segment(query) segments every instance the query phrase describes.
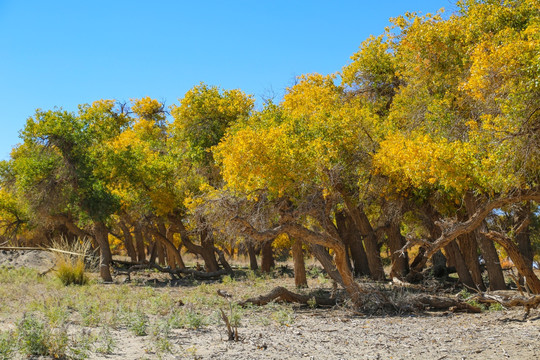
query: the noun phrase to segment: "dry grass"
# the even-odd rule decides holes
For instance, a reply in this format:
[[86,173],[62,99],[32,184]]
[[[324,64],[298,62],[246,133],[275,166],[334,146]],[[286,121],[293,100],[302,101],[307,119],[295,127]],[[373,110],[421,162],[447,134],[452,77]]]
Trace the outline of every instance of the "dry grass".
[[63,237],[52,242],[52,248],[60,250],[55,252],[56,262],[55,274],[64,285],[84,285],[88,283],[89,279],[86,273],[86,258],[91,259],[91,242],[87,239],[76,239],[70,242],[67,238]]

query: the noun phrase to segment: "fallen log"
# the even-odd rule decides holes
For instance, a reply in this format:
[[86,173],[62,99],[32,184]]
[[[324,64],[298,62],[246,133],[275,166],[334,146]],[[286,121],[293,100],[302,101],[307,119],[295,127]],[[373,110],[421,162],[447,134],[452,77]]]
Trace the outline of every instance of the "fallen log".
[[180,268],[172,269],[168,267],[161,267],[160,265],[153,263],[145,262],[143,263],[135,264],[129,268],[126,272],[121,272],[119,273],[128,275],[126,281],[131,281],[131,273],[140,270],[155,269],[163,273],[169,274],[173,280],[178,279],[180,274],[189,275],[193,277],[198,280],[213,280],[218,279],[222,276],[229,274],[228,270],[222,269],[215,272],[205,272],[192,269],[184,268]]
[[265,305],[274,300],[292,303],[308,304],[313,303],[319,306],[332,306],[336,304],[336,299],[317,296],[311,295],[306,295],[294,293],[290,291],[283,287],[280,286],[275,288],[267,294],[252,298],[246,300],[239,303],[240,306],[244,306],[251,304],[261,306]]
[[424,309],[428,307],[432,309],[439,310],[449,310],[453,312],[480,313],[483,312],[481,308],[460,300],[446,297],[440,297],[428,295],[419,295],[411,299],[417,307]]

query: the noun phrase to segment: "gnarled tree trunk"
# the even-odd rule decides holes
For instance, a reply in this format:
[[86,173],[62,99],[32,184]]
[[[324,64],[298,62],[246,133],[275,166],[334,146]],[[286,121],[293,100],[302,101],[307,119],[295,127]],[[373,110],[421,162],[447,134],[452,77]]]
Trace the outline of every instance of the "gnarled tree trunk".
[[294,239],[292,246],[292,252],[294,267],[295,283],[296,287],[307,287],[307,282],[305,266],[304,257],[302,246],[302,242],[298,239]]
[[[494,246],[493,242],[486,238],[486,237],[483,233],[487,231],[487,227],[484,219],[473,232],[477,239],[483,257],[485,261],[489,279],[489,290],[503,290],[507,288],[504,279],[499,257]],[[472,193],[468,193],[465,198],[465,203],[469,216],[472,216],[478,209],[477,202]]]
[[133,237],[129,228],[127,224],[122,220],[121,219],[118,223],[118,224],[122,231],[123,235],[123,240],[127,253],[133,263],[137,261],[137,256],[133,243]]
[[390,250],[391,256],[391,265],[390,277],[393,278],[403,279],[407,275],[409,271],[408,255],[406,251],[402,253],[398,251],[405,245],[405,240],[401,234],[400,229],[399,223],[391,223],[387,231],[387,236],[388,246]]
[[103,281],[108,282],[112,282],[112,278],[110,270],[110,265],[112,261],[112,257],[109,244],[108,237],[108,230],[104,223],[100,221],[97,221],[94,226],[95,239],[99,246],[100,250],[100,275]]
[[344,201],[348,212],[357,228],[362,234],[371,276],[375,280],[385,280],[385,276],[379,249],[376,237],[368,218],[361,207],[355,205],[348,194],[341,187],[337,187]]
[[273,239],[263,243],[261,249],[261,268],[262,272],[267,273],[271,272],[271,268],[275,267],[275,264],[272,247]]
[[370,271],[367,256],[362,242],[362,238],[359,231],[350,217],[345,212],[337,212],[335,216],[337,228],[340,236],[346,243],[346,245],[350,251],[350,258],[352,259],[353,265],[354,275],[359,276],[363,275],[370,276]]
[[250,269],[255,272],[258,268],[256,253],[254,246],[251,240],[246,240],[246,245],[249,259],[250,263]]
[[527,261],[522,255],[519,250],[518,246],[509,238],[497,232],[492,231],[485,233],[486,237],[500,244],[507,252],[517,269],[521,276],[525,277],[526,282],[530,290],[535,294],[540,294],[540,281],[534,272],[531,266],[529,266]]
[[146,260],[146,251],[145,247],[144,238],[141,225],[137,223],[134,226],[134,234],[137,252],[137,257],[139,262],[142,262]]
[[476,240],[473,234],[469,233],[461,236],[457,240],[461,251],[466,265],[470,272],[472,280],[475,284],[474,288],[478,288],[481,292],[486,290],[482,277],[480,266],[478,258],[478,248]]
[[455,266],[460,280],[464,284],[475,289],[475,285],[472,278],[470,273],[466,265],[459,247],[455,241],[453,241],[445,246],[445,250],[447,254],[448,260],[451,263]]

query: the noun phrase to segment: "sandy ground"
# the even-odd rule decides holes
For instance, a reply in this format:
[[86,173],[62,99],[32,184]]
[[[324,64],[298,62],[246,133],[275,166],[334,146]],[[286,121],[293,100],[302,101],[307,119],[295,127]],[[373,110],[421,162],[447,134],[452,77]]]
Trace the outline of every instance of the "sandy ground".
[[[522,312],[518,311],[487,312],[475,315],[465,314],[429,314],[418,316],[368,318],[349,315],[341,311],[322,311],[304,310],[296,313],[295,322],[289,326],[270,325],[266,326],[244,326],[239,328],[240,342],[227,341],[224,327],[208,327],[202,330],[175,330],[171,338],[176,352],[160,355],[166,359],[540,359],[540,320],[537,313],[531,314],[537,317],[521,322]],[[112,355],[91,357],[91,359],[132,359],[159,358],[146,348],[144,337],[136,337],[126,332],[114,332],[118,350]]]
[[[286,359],[518,359],[540,359],[540,310],[533,310],[527,319],[523,320],[523,310],[487,311],[480,314],[456,314],[445,312],[426,313],[417,315],[370,317],[355,315],[344,309],[316,309],[294,306],[290,325],[281,325],[270,319],[272,311],[262,312],[260,316],[269,318],[267,322],[252,318],[241,319],[239,330],[240,341],[228,341],[224,325],[218,326],[214,325],[206,326],[198,330],[178,329],[171,330],[169,340],[171,351],[156,351],[155,340],[150,335],[136,336],[126,329],[110,330],[115,344],[113,353],[108,355],[89,353],[89,359]],[[30,266],[46,271],[54,261],[54,256],[46,252],[6,253],[0,252],[0,266]],[[80,333],[83,329],[78,325],[71,323],[70,332]],[[86,329],[96,333],[98,329]]]
[[29,251],[12,251],[0,250],[0,266],[13,267],[23,267],[32,268],[42,272],[44,272],[52,268],[55,264],[55,256],[51,252],[35,250]]

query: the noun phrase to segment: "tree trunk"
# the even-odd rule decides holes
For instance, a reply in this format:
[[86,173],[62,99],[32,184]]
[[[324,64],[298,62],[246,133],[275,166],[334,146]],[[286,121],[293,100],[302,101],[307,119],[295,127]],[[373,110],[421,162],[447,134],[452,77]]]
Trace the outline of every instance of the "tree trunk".
[[457,241],[467,267],[471,273],[471,277],[475,285],[475,287],[473,287],[485,292],[486,288],[483,281],[479,262],[478,257],[478,248],[474,234],[470,233],[458,237]]
[[250,264],[250,268],[252,271],[256,271],[258,268],[257,259],[255,249],[253,244],[251,240],[246,240],[247,251],[248,253]]
[[267,273],[271,272],[271,268],[275,267],[275,263],[273,255],[273,251],[272,246],[273,240],[269,240],[271,241],[267,241],[262,244],[261,254],[262,258],[261,263],[261,268],[262,272]]
[[[181,268],[185,268],[184,263],[179,251],[176,247],[173,242],[173,232],[166,229],[165,225],[161,222],[158,222],[157,231],[155,227],[149,227],[148,229],[154,236],[155,239],[163,249],[164,246],[167,251],[167,253],[173,256],[169,259],[172,263],[169,264],[172,269],[175,265],[173,264],[178,264]],[[158,249],[157,247],[159,257],[159,246]]]
[[344,284],[340,274],[337,270],[332,258],[328,252],[323,246],[315,244],[310,244],[310,250],[313,255],[321,264],[323,268],[332,280],[339,284],[339,285],[344,286]]
[[201,254],[205,263],[205,268],[207,272],[214,272],[219,270],[219,266],[215,255],[214,248],[214,240],[212,234],[205,230],[200,232],[200,240],[202,249]]
[[356,227],[350,216],[343,212],[339,212],[335,214],[336,223],[339,235],[343,240],[350,251],[350,257],[353,263],[354,275],[359,276],[365,275],[369,277],[370,273],[367,257],[359,230]]
[[112,278],[110,270],[110,266],[112,259],[108,237],[108,232],[107,228],[103,222],[96,222],[94,226],[95,238],[99,246],[100,250],[100,275],[103,281],[108,282],[112,282]]
[[139,262],[142,262],[146,260],[146,253],[145,248],[144,239],[142,231],[142,227],[137,223],[134,227],[134,235],[136,244],[137,252],[137,257]]
[[[483,233],[488,230],[484,219],[477,228],[473,232],[477,240],[483,257],[485,261],[489,279],[489,290],[503,290],[507,289],[504,279],[499,257],[494,246],[493,242],[486,238],[486,237]],[[465,205],[470,218],[477,210],[478,206],[473,194],[469,192],[465,197]]]
[[159,234],[165,236],[160,236],[167,253],[167,258],[168,264],[172,269],[179,268],[184,269],[185,267],[180,251],[180,248],[177,248],[174,244],[174,232],[170,226],[167,228],[162,220],[157,222]]
[[441,252],[443,251],[438,251],[431,257],[432,263],[432,271],[434,276],[439,278],[448,276],[447,263],[450,263],[450,260]]
[[183,269],[186,267],[182,257],[181,254],[181,245],[178,246],[178,249],[174,244],[174,231],[173,231],[171,226],[169,226],[166,230],[165,235],[168,240],[173,246],[175,250],[174,250],[169,247],[168,246],[168,250],[171,254],[171,259],[174,259],[173,263],[169,264],[173,268],[179,268]]
[[207,233],[207,231],[202,231],[199,233],[201,245],[197,245],[191,241],[190,237],[183,223],[181,218],[177,218],[175,224],[177,227],[180,234],[183,245],[191,252],[194,254],[202,256],[205,263],[205,268],[207,272],[216,272],[219,268],[214,252],[214,248],[213,239],[210,234]]
[[165,252],[163,246],[160,241],[159,242],[156,238],[157,253],[158,263],[163,266],[165,266],[166,262],[165,256]]
[[292,249],[292,253],[294,265],[295,285],[299,288],[308,286],[307,282],[306,273],[302,243],[299,239],[293,239]]
[[408,256],[407,252],[401,253],[399,251],[405,244],[405,240],[401,234],[400,229],[399,223],[392,223],[387,231],[388,247],[390,249],[391,257],[391,265],[390,278],[395,278],[402,279],[408,274],[409,270]]
[[379,249],[374,231],[363,209],[359,206],[355,206],[349,195],[341,188],[336,189],[339,191],[343,198],[348,212],[357,228],[360,232],[362,234],[371,276],[375,280],[385,281],[385,276]]
[[487,232],[486,237],[498,243],[506,250],[512,261],[518,270],[521,276],[525,277],[527,285],[531,291],[535,294],[540,294],[540,281],[533,271],[532,267],[529,266],[526,259],[521,254],[517,245],[513,243],[511,239],[497,232],[492,231],[488,233]]
[[121,219],[118,223],[123,233],[123,237],[124,243],[127,253],[133,263],[137,261],[137,256],[133,243],[133,237],[129,228],[127,224],[122,220]]
[[151,264],[155,264],[155,262],[157,255],[157,247],[158,243],[157,240],[154,240],[150,242],[150,246],[148,251],[150,256],[149,257],[149,261]]
[[520,206],[517,214],[518,218],[518,223],[519,227],[516,236],[516,240],[518,248],[523,257],[526,264],[529,268],[532,268],[533,262],[534,253],[531,242],[530,236],[529,225],[531,221],[531,214],[529,201],[524,204]]
[[452,242],[446,245],[445,250],[449,259],[451,263],[453,263],[456,268],[460,281],[464,284],[472,288],[475,288],[475,285],[458,246],[456,242]]

